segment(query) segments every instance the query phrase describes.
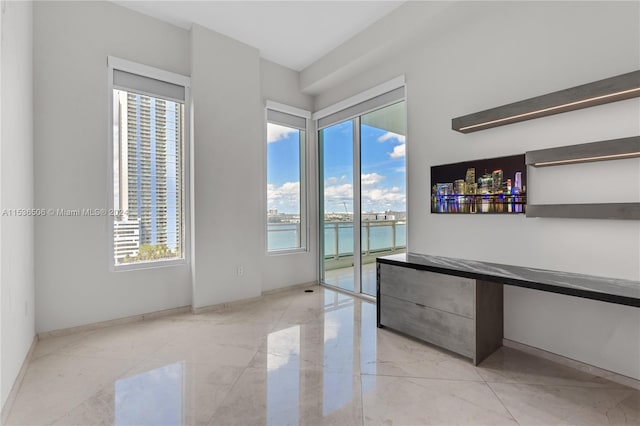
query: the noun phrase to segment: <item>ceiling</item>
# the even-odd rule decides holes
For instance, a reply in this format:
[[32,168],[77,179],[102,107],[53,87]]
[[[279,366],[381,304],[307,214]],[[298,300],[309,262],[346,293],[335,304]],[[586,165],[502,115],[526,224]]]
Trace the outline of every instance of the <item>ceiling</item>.
[[259,49],[261,57],[298,71],[303,69],[392,11],[404,2],[400,0],[382,1],[198,1],[132,1],[114,0],[115,3],[186,29],[190,29],[193,22]]

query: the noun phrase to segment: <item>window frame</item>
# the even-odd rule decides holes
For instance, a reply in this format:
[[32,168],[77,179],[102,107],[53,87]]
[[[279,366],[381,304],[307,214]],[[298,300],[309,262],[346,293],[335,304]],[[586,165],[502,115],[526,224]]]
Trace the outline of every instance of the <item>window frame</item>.
[[190,77],[115,57],[107,56],[108,127],[108,153],[107,157],[108,169],[107,202],[107,212],[114,211],[114,175],[115,171],[114,156],[114,111],[113,92],[116,88],[114,84],[114,69],[184,87],[184,103],[182,154],[182,203],[183,219],[182,217],[183,245],[182,250],[183,254],[182,258],[122,264],[115,264],[114,220],[115,216],[107,214],[105,218],[107,225],[109,242],[108,265],[110,271],[116,272],[166,267],[189,265],[191,261],[191,165],[191,116]]
[[[266,100],[264,111],[263,146],[264,181],[263,188],[264,193],[263,202],[264,210],[263,214],[264,232],[264,247],[265,253],[269,256],[275,256],[302,253],[306,253],[310,251],[309,240],[310,242],[309,215],[309,176],[308,176],[310,160],[309,138],[310,136],[309,132],[311,117],[311,112],[306,110],[269,100]],[[268,234],[268,164],[268,160],[267,151],[268,147],[267,134],[267,127],[270,122],[268,119],[268,110],[280,112],[305,119],[304,140],[300,142],[300,247],[287,249],[273,250],[269,250],[268,243],[269,239]]]

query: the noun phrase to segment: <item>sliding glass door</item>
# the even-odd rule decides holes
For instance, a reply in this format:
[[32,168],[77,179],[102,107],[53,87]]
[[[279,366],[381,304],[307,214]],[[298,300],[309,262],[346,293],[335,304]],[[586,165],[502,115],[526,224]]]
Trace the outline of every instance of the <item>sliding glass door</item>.
[[321,240],[322,246],[322,282],[349,291],[356,291],[353,272],[354,264],[355,243],[354,234],[354,131],[356,127],[356,120],[348,120],[323,129],[319,131],[320,167],[322,178],[321,218],[322,224]]
[[406,183],[405,160],[405,108],[403,100],[367,112],[350,119],[331,124],[319,130],[320,185],[321,253],[321,282],[348,291],[375,296],[376,284],[375,259],[380,256],[406,251]]
[[361,292],[371,296],[376,296],[376,257],[402,252],[406,251],[406,169],[405,146],[405,102],[399,102],[360,116],[360,164],[361,179],[360,183],[361,223]]

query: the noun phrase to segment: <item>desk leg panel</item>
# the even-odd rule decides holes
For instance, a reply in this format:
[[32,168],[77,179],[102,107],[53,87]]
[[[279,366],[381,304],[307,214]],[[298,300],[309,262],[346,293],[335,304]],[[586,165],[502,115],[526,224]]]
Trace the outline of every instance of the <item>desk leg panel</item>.
[[476,351],[474,361],[476,366],[489,356],[496,350],[501,347],[504,333],[503,302],[503,284],[476,280]]

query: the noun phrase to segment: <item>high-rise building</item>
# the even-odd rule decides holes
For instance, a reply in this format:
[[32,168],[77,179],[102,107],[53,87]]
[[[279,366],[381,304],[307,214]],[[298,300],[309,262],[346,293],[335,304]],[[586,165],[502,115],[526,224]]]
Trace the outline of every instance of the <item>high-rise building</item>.
[[457,179],[459,180],[455,180],[453,184],[455,194],[459,195],[463,195],[465,192],[465,181],[461,179]]
[[478,191],[482,194],[488,194],[492,192],[493,190],[493,178],[491,174],[485,173],[478,180]]
[[140,242],[139,238],[140,230],[140,224],[138,220],[114,220],[114,256],[116,260],[116,263],[125,263],[127,258],[134,258],[138,253]]
[[475,182],[475,168],[468,168],[466,172],[465,181],[465,183],[469,186],[470,186],[477,182]]
[[437,184],[436,185],[436,195],[442,196],[449,195],[453,195],[454,191],[453,190],[453,183],[439,183]]
[[475,175],[475,168],[468,168],[466,172],[465,181],[465,194],[475,194],[477,191],[477,185]]
[[497,169],[499,170],[494,170],[492,173],[493,183],[493,187],[492,191],[493,193],[497,193],[502,190],[503,178],[503,170],[501,169]]
[[174,250],[181,246],[182,199],[181,186],[182,175],[179,161],[181,145],[182,131],[180,124],[182,111],[181,106],[174,102],[129,92],[119,91],[118,95],[120,119],[120,136],[118,198],[119,204],[116,208],[129,212],[124,221],[139,221],[139,245],[148,244],[155,245],[166,244],[169,249]]
[[522,192],[522,173],[520,172],[516,172],[515,175],[515,180],[514,191],[517,195],[518,194]]

